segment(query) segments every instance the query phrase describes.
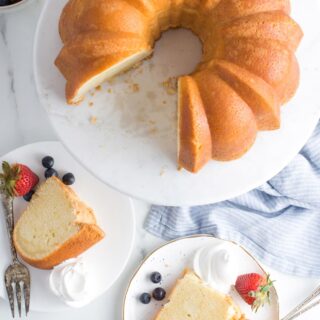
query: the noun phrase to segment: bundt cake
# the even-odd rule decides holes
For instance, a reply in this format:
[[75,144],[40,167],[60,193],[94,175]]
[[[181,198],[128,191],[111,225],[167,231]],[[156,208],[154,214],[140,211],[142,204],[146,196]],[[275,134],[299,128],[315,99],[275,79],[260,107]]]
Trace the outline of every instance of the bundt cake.
[[66,89],[67,102],[71,104],[79,103],[87,91],[95,87],[105,80],[128,69],[138,62],[151,55],[154,44],[162,32],[170,28],[183,27],[191,30],[201,39],[203,46],[203,59],[193,74],[180,77],[178,81],[178,133],[178,165],[192,172],[197,172],[211,159],[226,161],[241,157],[254,143],[258,130],[274,130],[280,127],[280,107],[294,95],[299,83],[299,67],[295,56],[295,52],[303,35],[302,31],[298,24],[290,18],[290,0],[94,0],[69,0],[62,13],[59,26],[63,47],[56,61],[56,65],[67,80]]

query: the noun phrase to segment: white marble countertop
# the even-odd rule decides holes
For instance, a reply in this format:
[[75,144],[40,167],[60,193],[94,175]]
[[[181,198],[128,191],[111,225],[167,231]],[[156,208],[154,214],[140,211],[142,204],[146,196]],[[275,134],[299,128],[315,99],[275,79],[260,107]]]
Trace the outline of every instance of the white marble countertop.
[[[38,18],[42,5],[42,0],[35,0],[31,5],[21,11],[0,16],[0,124],[0,156],[22,145],[38,141],[51,140],[57,140],[45,113],[39,103],[33,79],[32,64],[32,51],[34,34]],[[76,309],[61,313],[45,314],[30,312],[29,320],[55,319],[68,320],[72,319],[85,320],[92,318],[96,320],[121,320],[121,314],[123,295],[131,275],[142,259],[147,253],[164,242],[146,233],[142,227],[149,205],[139,201],[134,201],[135,205],[137,221],[137,237],[134,251],[125,272],[108,292],[88,306],[82,309]],[[278,279],[277,284],[281,307],[282,316],[309,294],[320,281],[316,279],[299,279],[283,275],[272,271],[274,278]],[[1,319],[11,319],[8,304],[4,301],[0,300]],[[320,306],[301,318],[301,320],[314,320],[320,316]]]

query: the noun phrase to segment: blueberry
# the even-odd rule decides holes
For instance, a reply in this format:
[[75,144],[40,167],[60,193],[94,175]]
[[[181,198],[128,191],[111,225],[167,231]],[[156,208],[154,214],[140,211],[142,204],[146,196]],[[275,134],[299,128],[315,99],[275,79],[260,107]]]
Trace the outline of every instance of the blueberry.
[[150,278],[152,282],[156,284],[161,282],[162,278],[161,274],[158,272],[154,272],[152,273]]
[[152,294],[153,298],[158,301],[162,301],[165,297],[166,295],[166,291],[162,288],[159,287],[159,288],[154,289],[153,293]]
[[58,173],[55,169],[51,168],[50,168],[46,170],[45,173],[45,177],[46,179],[51,177],[53,176],[58,177]]
[[75,183],[75,178],[73,174],[72,173],[68,173],[64,175],[62,179],[63,183],[66,185],[71,185]]
[[48,169],[52,168],[54,165],[54,160],[51,156],[47,156],[42,159],[42,163],[43,167],[47,168]]
[[143,293],[143,295],[142,293],[139,299],[141,303],[145,304],[149,304],[151,300],[151,295],[147,293]]
[[24,200],[28,202],[30,202],[34,193],[36,193],[32,190],[30,191],[26,194],[23,196]]

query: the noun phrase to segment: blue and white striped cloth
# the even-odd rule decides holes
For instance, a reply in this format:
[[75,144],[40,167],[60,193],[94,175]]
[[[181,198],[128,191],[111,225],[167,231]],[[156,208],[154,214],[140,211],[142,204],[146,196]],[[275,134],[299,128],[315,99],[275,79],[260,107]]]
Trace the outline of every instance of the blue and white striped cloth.
[[307,144],[291,163],[278,175],[262,186],[248,193],[234,199],[215,204],[186,208],[153,206],[145,223],[146,230],[155,235],[168,240],[194,234],[211,234],[223,239],[232,240],[244,246],[266,265],[285,273],[299,276],[314,277],[320,277],[320,122],[313,135]]

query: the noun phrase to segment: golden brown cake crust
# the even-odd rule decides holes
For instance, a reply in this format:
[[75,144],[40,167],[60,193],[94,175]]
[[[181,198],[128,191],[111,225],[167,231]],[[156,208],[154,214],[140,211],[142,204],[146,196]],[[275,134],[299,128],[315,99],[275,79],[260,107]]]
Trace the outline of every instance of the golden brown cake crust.
[[[190,77],[197,82],[201,96],[199,100],[197,91],[192,84],[188,92],[179,97],[179,101],[189,100],[196,110],[182,108],[191,111],[179,124],[181,135],[178,139],[180,146],[178,157],[181,166],[192,172],[197,172],[207,161],[207,153],[196,152],[195,145],[201,140],[201,145],[212,143],[212,158],[219,160],[231,160],[241,157],[253,144],[258,130],[274,130],[280,128],[280,116],[279,107],[290,100],[298,88],[300,74],[295,52],[303,36],[301,28],[290,16],[290,0],[99,0],[70,0],[61,14],[59,29],[64,46],[56,60],[56,64],[66,79],[66,95],[68,103],[77,103],[85,91],[80,89],[98,74],[110,69],[135,53],[145,52],[141,60],[150,54],[155,42],[162,32],[170,28],[183,27],[191,30],[201,39],[203,46],[203,55],[201,63]],[[216,75],[204,74],[203,67],[218,59],[221,65],[209,70]],[[195,113],[204,108],[208,121],[200,121]],[[215,103],[214,94],[223,107]],[[197,120],[203,124],[203,128],[197,127]],[[211,136],[206,134],[208,122]],[[232,96],[219,94],[219,90]],[[189,132],[184,128],[191,128]]]
[[209,70],[204,70],[195,74],[195,79],[199,87],[200,93],[205,107],[212,138],[212,158],[221,161],[227,161],[237,159],[250,149],[256,139],[257,131],[257,125],[253,112],[234,90],[213,71]]
[[85,251],[103,239],[105,235],[103,231],[99,227],[95,225],[84,224],[80,225],[80,229],[77,234],[55,250],[52,254],[44,258],[39,260],[33,259],[24,255],[23,251],[19,249],[19,244],[15,240],[15,244],[17,251],[24,261],[33,266],[40,269],[51,269],[64,261],[78,256]]
[[207,68],[213,71],[235,91],[237,92],[240,97],[244,100],[251,109],[254,114],[257,124],[259,130],[274,130],[280,128],[280,104],[278,96],[275,93],[272,87],[261,78],[241,67],[232,63],[222,60],[211,60],[203,69]]
[[134,36],[130,33],[122,32],[114,33],[97,31],[74,36],[72,42],[64,46],[56,60],[55,63],[60,72],[69,80],[66,85],[66,97],[68,104],[72,102],[78,91],[89,79],[129,57],[142,48],[150,50],[149,45],[139,37]]

